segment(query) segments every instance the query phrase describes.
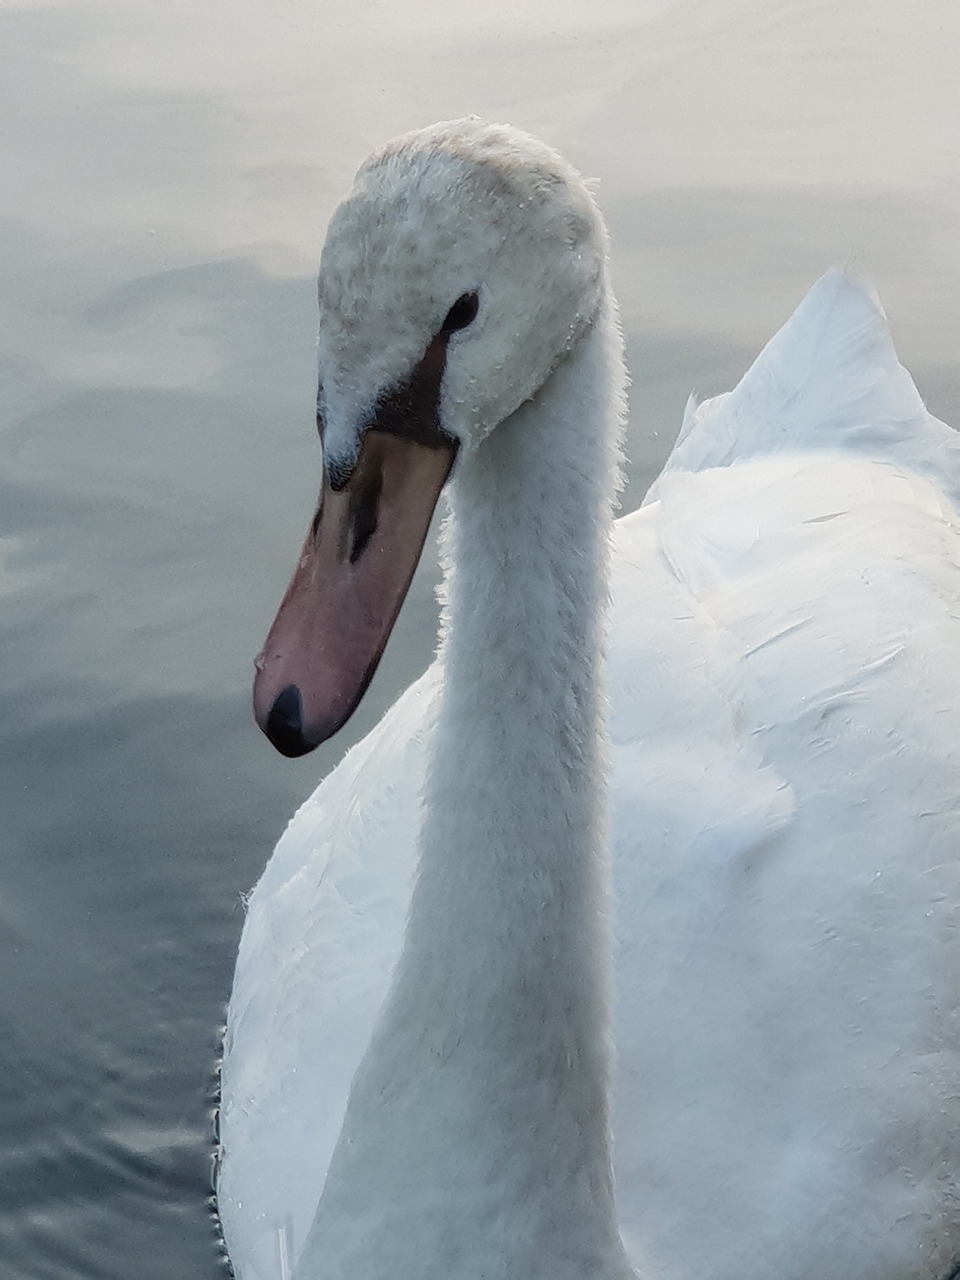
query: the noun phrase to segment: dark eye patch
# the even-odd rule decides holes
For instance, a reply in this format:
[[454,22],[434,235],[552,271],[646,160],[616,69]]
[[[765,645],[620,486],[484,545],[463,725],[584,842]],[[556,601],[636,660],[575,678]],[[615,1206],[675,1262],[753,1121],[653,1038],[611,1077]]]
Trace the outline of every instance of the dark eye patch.
[[441,327],[440,334],[447,335],[463,329],[470,325],[476,317],[479,307],[479,300],[477,291],[472,291],[461,295],[450,309]]

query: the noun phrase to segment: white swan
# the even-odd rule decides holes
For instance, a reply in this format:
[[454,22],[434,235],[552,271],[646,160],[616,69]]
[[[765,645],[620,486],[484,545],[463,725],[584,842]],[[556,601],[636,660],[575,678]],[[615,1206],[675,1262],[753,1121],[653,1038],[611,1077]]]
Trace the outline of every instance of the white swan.
[[[460,120],[402,138],[368,161],[330,227],[320,271],[320,370],[326,473],[322,507],[258,667],[257,714],[284,750],[306,750],[348,716],[385,641],[453,455],[440,658],[296,814],[250,901],[231,1000],[223,1070],[219,1208],[240,1280],[277,1280],[285,1255],[299,1280],[614,1280],[636,1269],[649,1280],[942,1280],[960,1256],[960,542],[957,440],[925,410],[869,293],[837,272],[822,279],[732,394],[690,409],[671,459],[643,508],[616,523],[609,658],[610,748],[605,745],[600,642],[624,374],[601,219],[579,178],[554,152],[515,130]],[[610,939],[603,779],[611,776],[615,948]]]

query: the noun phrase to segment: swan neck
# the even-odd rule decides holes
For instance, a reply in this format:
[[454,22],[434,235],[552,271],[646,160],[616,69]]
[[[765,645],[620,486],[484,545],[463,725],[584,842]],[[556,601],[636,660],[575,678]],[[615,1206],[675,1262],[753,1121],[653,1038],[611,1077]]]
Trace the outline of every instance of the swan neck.
[[444,535],[443,690],[425,788],[419,867],[401,959],[370,1047],[358,1073],[315,1223],[319,1249],[336,1252],[344,1219],[375,1203],[381,1218],[349,1256],[350,1275],[376,1275],[377,1235],[389,1234],[393,1272],[421,1277],[524,1275],[530,1280],[620,1280],[630,1274],[619,1241],[613,1198],[608,1117],[610,966],[601,671],[612,497],[616,486],[624,376],[618,323],[610,301],[538,394],[460,461]]

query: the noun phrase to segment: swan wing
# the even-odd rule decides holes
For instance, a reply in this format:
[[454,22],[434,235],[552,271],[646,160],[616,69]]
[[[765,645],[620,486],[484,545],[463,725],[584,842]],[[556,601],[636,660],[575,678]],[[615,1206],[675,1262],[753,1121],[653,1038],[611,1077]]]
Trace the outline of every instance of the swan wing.
[[955,1101],[960,1074],[960,855],[960,534],[956,503],[957,441],[925,408],[894,354],[881,311],[864,288],[834,272],[821,282],[734,392],[688,413],[687,429],[646,507],[620,522],[613,612],[614,868],[619,952],[615,1153],[621,1223],[633,1256],[656,1275],[934,1277],[946,1274],[960,1247],[955,1181],[960,1161],[960,1126]]
[[784,452],[841,451],[857,456],[882,458],[934,479],[955,504],[960,500],[960,443],[955,432],[928,412],[909,373],[900,364],[880,302],[866,283],[851,274],[832,268],[813,286],[794,313],[765,347],[734,390],[700,403],[690,399],[675,447],[646,501],[654,499],[666,478],[682,472],[701,471]]

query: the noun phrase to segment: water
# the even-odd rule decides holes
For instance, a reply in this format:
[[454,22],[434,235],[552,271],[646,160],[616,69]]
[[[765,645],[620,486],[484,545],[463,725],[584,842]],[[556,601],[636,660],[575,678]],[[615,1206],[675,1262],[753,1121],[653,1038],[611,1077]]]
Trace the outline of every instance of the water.
[[548,138],[601,183],[633,373],[630,507],[671,444],[687,392],[727,388],[817,275],[833,261],[859,266],[880,286],[903,357],[935,412],[960,424],[960,106],[955,74],[960,22],[953,0],[933,0],[910,14],[892,0],[755,4],[740,0],[612,0],[520,6],[497,0],[454,14],[448,5],[237,0],[203,4],[81,0],[62,5],[0,2],[0,147],[5,195],[0,246],[0,741],[4,837],[0,873],[0,1275],[14,1279],[215,1277],[219,1271],[206,1212],[210,1074],[242,916],[241,902],[298,799],[431,657],[435,571],[428,557],[374,687],[341,741],[298,763],[277,758],[249,720],[251,664],[292,564],[315,497],[313,270],[326,217],[369,148],[402,129],[471,111],[517,123]]

